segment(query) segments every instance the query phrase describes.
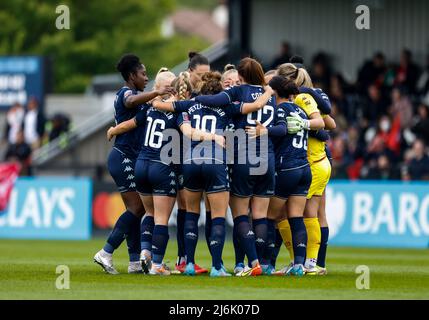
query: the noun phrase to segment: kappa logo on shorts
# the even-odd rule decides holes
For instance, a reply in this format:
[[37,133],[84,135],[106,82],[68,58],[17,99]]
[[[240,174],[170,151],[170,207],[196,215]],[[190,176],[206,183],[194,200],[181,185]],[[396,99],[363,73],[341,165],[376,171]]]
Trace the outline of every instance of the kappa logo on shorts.
[[169,193],[171,194],[175,194],[176,192],[176,190],[175,189],[171,189]]
[[130,174],[129,176],[128,174],[127,180],[133,180],[135,178],[134,175]]
[[149,231],[145,231],[141,234],[146,235],[151,235],[153,234]]
[[174,171],[173,173],[172,171],[169,175],[169,177],[174,177],[175,175]]
[[272,243],[267,247],[272,248],[276,247],[275,246],[275,245],[276,244]]
[[250,231],[246,234],[246,236],[250,236],[254,235],[254,232],[252,230],[248,230]]
[[130,166],[126,166],[124,170],[124,172],[129,172],[133,171],[132,167]]
[[152,249],[157,250],[159,249],[155,246],[153,245],[152,245]]
[[306,244],[302,243],[301,243],[297,245],[297,247],[301,247],[306,248]]
[[122,164],[127,164],[132,162],[129,158],[125,158],[122,162]]
[[217,186],[213,186],[213,189],[218,189],[225,188],[225,185],[221,185]]
[[218,244],[219,242],[215,240],[213,240],[210,242],[210,246],[213,246]]
[[135,188],[136,187],[136,183],[132,182],[131,184],[130,182],[129,188]]
[[175,180],[171,180],[170,185],[175,186],[176,184]]
[[255,241],[259,243],[265,243],[265,241],[261,238],[257,238]]

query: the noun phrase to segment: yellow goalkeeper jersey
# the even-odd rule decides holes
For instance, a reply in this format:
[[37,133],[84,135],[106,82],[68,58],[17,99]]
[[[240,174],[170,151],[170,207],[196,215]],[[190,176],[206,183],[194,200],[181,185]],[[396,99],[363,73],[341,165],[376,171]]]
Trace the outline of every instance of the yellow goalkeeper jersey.
[[[310,165],[323,159],[326,157],[325,144],[326,143],[312,137],[308,137],[308,142],[307,155]],[[306,93],[297,95],[295,99],[295,104],[299,106],[307,115],[310,119],[310,115],[316,112],[320,112],[317,107],[317,103],[311,95]]]

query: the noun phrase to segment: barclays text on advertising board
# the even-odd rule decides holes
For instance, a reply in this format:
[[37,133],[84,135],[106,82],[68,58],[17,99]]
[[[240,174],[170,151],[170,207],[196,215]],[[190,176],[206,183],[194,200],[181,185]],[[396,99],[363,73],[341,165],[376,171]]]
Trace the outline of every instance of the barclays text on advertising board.
[[78,240],[89,239],[91,236],[91,180],[86,178],[19,178],[10,197],[8,208],[0,216],[0,238],[43,239],[63,239]]
[[330,229],[330,244],[345,246],[372,247],[427,248],[429,244],[429,183],[375,182],[333,182],[328,185],[326,196],[327,206],[326,210]]

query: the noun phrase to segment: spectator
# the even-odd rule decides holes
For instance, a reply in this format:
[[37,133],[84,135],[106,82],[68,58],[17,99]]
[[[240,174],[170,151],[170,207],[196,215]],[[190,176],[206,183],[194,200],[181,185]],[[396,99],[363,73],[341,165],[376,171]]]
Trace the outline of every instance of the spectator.
[[398,88],[400,87],[395,87],[392,91],[392,104],[389,108],[389,112],[392,118],[395,119],[397,118],[401,125],[401,129],[405,129],[410,127],[412,122],[413,113],[413,109],[410,100],[408,96],[404,94],[404,89]]
[[358,88],[360,93],[364,94],[366,90],[369,86],[373,84],[380,88],[381,88],[384,82],[384,77],[387,69],[386,68],[385,59],[384,55],[380,52],[379,52],[374,55],[372,59],[365,62],[363,66],[360,70],[358,74]]
[[45,118],[43,114],[39,109],[38,102],[36,98],[32,97],[29,101],[27,107],[27,111],[24,117],[24,121],[23,125],[25,142],[31,146],[33,150],[40,147],[45,131]]
[[52,126],[52,128],[49,134],[49,141],[51,141],[59,137],[60,135],[69,131],[70,121],[69,117],[67,115],[60,113],[53,115],[51,122]]
[[400,178],[398,173],[398,170],[394,170],[393,166],[389,159],[388,155],[384,154],[380,154],[377,159],[374,166],[369,168],[368,172],[363,176],[364,179],[371,180],[395,180]]
[[332,74],[331,69],[329,58],[324,52],[319,53],[313,58],[311,72],[311,78],[315,87],[320,88],[324,91],[328,93],[330,83],[331,75]]
[[418,116],[414,119],[415,123],[413,127],[412,126],[412,131],[417,137],[417,138],[421,139],[426,143],[424,144],[429,145],[429,108],[426,104],[421,104],[418,108]]
[[6,120],[6,128],[5,137],[4,139],[10,144],[15,144],[18,133],[21,129],[24,117],[24,113],[25,113],[24,109],[22,105],[18,103],[14,103],[7,113]]
[[6,152],[5,161],[19,162],[21,166],[21,175],[30,175],[31,171],[30,172],[30,167],[31,155],[32,151],[30,146],[25,142],[24,138],[24,134],[22,130],[18,132],[16,138],[16,143],[10,144]]
[[408,165],[406,169],[407,175],[411,180],[429,180],[429,158],[425,151],[425,146],[422,140],[419,139],[414,142],[412,149],[412,153],[411,160]]
[[385,114],[387,110],[387,106],[389,105],[389,101],[383,97],[381,89],[373,84],[368,87],[368,99],[364,102],[363,111],[363,117],[367,119],[372,123],[375,123],[380,115]]
[[[392,124],[392,122],[388,116],[382,116],[379,121],[378,127],[375,134],[372,139],[369,137],[369,144],[367,150],[368,158],[370,159],[375,157],[376,158],[383,153],[389,154],[390,161],[395,161],[397,156],[399,156],[400,152],[400,137],[401,139],[400,131],[399,122],[397,121]],[[368,136],[372,133],[368,132]]]
[[418,67],[412,60],[412,53],[409,49],[404,49],[401,54],[400,63],[399,67],[396,70],[396,74],[394,84],[397,86],[403,86],[407,89],[409,93],[414,94],[416,91],[417,82],[419,78],[419,74],[420,72]]
[[281,45],[281,49],[279,54],[276,56],[271,65],[269,69],[275,69],[280,65],[286,63],[288,63],[292,55],[291,53],[290,46],[288,42],[283,42]]

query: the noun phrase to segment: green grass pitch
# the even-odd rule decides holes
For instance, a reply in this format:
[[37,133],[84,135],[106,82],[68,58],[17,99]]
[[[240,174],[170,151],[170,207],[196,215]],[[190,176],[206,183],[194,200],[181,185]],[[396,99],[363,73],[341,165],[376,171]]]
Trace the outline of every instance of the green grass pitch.
[[[115,254],[115,265],[122,274],[115,276],[105,274],[92,260],[94,254],[104,243],[103,238],[89,241],[41,241],[19,240],[0,240],[0,299],[191,299],[374,299],[429,299],[429,254],[428,250],[365,249],[328,247],[328,275],[324,277],[308,277],[298,278],[266,276],[247,278],[211,278],[206,275],[193,277],[178,275],[163,277],[127,274],[127,254],[125,244]],[[358,265],[367,265],[370,269],[370,290],[356,290],[356,280],[358,276],[355,271]],[[67,265],[70,269],[70,290],[58,290],[55,285],[58,275],[55,268],[59,265]],[[200,242],[197,249],[197,263],[206,267],[210,266],[210,259],[205,242]],[[227,242],[224,252],[224,261],[227,269],[231,269],[234,263],[232,244]],[[175,260],[176,242],[170,242],[165,260],[172,266]],[[281,249],[278,267],[286,264],[286,249]]]

